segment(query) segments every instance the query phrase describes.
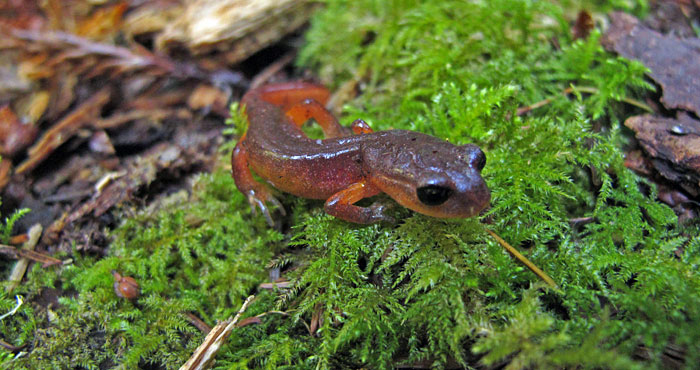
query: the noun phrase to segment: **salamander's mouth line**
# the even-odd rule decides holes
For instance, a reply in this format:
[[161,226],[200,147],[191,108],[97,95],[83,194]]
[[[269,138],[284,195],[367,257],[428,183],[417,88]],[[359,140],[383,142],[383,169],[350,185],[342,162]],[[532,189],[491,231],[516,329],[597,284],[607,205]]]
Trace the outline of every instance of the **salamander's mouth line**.
[[556,283],[545,272],[540,269],[519,252],[512,246],[500,237],[494,232],[487,228],[485,228],[486,232],[488,233],[502,246],[513,256],[520,262],[523,264],[546,283],[550,286],[554,288],[558,288]]

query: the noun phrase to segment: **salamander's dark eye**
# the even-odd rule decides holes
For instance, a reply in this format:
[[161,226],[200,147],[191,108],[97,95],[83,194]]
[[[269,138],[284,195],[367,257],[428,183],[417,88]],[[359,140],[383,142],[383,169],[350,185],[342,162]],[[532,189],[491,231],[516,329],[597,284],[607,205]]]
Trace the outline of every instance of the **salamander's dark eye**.
[[417,194],[418,198],[423,204],[431,206],[436,206],[444,203],[448,200],[452,193],[452,190],[446,187],[441,186],[437,185],[426,185],[428,186],[419,187],[417,190]]
[[477,171],[481,171],[484,167],[486,163],[486,157],[483,151],[477,146],[473,144],[466,144],[461,147],[466,156],[469,166],[477,170]]
[[479,151],[475,152],[472,158],[472,166],[478,170],[479,171],[481,171],[484,167],[486,163],[486,158],[484,153],[481,150],[477,150]]

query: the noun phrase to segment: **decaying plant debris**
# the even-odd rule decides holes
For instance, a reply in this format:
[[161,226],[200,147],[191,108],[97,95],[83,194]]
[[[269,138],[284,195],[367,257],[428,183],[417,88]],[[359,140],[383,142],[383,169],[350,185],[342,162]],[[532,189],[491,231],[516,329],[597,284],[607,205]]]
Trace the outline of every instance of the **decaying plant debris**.
[[[695,210],[700,194],[700,121],[697,117],[700,116],[700,38],[693,35],[682,37],[672,34],[664,34],[645,25],[631,15],[617,12],[610,15],[611,24],[602,40],[603,46],[625,57],[643,62],[649,69],[649,77],[662,88],[660,100],[666,110],[677,111],[675,116],[664,116],[662,111],[656,114],[632,117],[625,121],[625,125],[634,131],[644,151],[651,158],[647,162],[627,161],[631,168],[648,176],[659,174],[663,180],[663,189],[667,189],[669,185],[677,188],[676,192],[680,192],[677,197],[668,196],[670,190],[662,190],[659,198],[677,209],[683,220],[693,219],[697,213]],[[669,3],[660,6],[660,10],[674,14],[688,14],[691,18],[700,13],[700,5],[692,3]],[[662,22],[657,16],[650,20],[656,27],[678,29],[670,26],[673,22]],[[647,163],[657,171],[651,173],[643,166]],[[681,26],[686,22],[677,21]]]
[[259,50],[278,40],[281,36],[295,30],[308,21],[308,17],[318,4],[307,0],[270,0],[220,1],[201,0],[188,2],[177,18],[173,19],[155,39],[158,49],[166,51],[184,48],[194,55],[199,55],[215,52],[229,63],[239,62]]
[[700,116],[700,61],[700,38],[696,37],[680,38],[674,35],[665,35],[644,26],[634,17],[628,14],[614,12],[611,16],[611,24],[602,41],[605,46],[627,58],[642,61],[650,70],[650,77],[662,87],[661,101],[667,109],[681,109],[693,112]]
[[[206,122],[219,121],[228,114],[228,102],[246,89],[249,80],[242,73],[227,67],[296,29],[308,19],[308,2],[290,0],[281,8],[245,1],[196,2],[176,9],[159,1],[132,4],[122,1],[92,6],[77,2],[50,1],[42,6],[26,3],[0,9],[0,26],[5,36],[0,42],[0,54],[7,63],[0,68],[18,88],[4,90],[1,101],[6,103],[0,110],[3,123],[0,141],[3,157],[0,167],[0,184],[5,188],[3,199],[7,205],[31,208],[45,216],[24,223],[39,221],[48,228],[43,245],[65,250],[75,234],[91,235],[99,230],[99,221],[90,231],[72,228],[102,215],[113,206],[132,199],[138,190],[164,177],[163,169],[174,177],[211,167],[220,129]],[[161,8],[171,9],[170,15],[201,21],[194,9],[204,10],[212,7],[229,13],[210,12],[209,17],[221,17],[245,9],[239,23],[218,22],[222,27],[215,38],[192,43],[222,49],[237,49],[235,61],[221,53],[195,60],[176,60],[161,52],[148,49],[133,41],[116,43],[121,24],[130,37],[174,40],[172,24],[167,27],[138,32],[138,19],[150,10]],[[212,36],[192,25],[186,29],[192,39]],[[102,190],[94,186],[110,176],[112,182]],[[78,245],[93,249],[94,238],[90,237]],[[276,18],[265,17],[272,10]],[[163,156],[174,156],[162,162]],[[173,43],[157,41],[157,45]],[[65,18],[69,13],[76,18]]]

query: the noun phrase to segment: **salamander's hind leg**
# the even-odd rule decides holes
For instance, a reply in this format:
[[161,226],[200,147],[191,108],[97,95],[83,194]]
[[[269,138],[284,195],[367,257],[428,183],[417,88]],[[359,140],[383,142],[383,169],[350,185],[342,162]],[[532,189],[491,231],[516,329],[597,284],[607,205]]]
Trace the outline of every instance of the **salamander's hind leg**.
[[333,115],[325,109],[324,105],[329,100],[330,92],[324,86],[305,82],[289,82],[267,85],[259,88],[262,99],[268,102],[279,106],[287,113],[287,117],[296,125],[300,127],[307,121],[312,118],[322,127],[325,137],[330,138],[340,137],[349,135],[350,131],[340,125]]
[[385,206],[377,204],[367,207],[362,207],[356,206],[353,204],[364,198],[378,194],[379,190],[369,184],[364,180],[353,184],[330,197],[326,202],[324,208],[327,213],[331,215],[345,220],[351,222],[363,224],[369,224],[383,221],[394,222],[393,218],[385,214]]
[[357,135],[365,134],[374,132],[371,128],[364,120],[360,119],[356,119],[356,120],[352,122],[351,127],[352,132]]
[[269,202],[278,207],[282,215],[286,214],[282,204],[274,197],[269,189],[265,185],[258,182],[254,179],[248,166],[247,153],[241,143],[244,139],[244,137],[239,141],[234,150],[232,156],[232,174],[237,187],[247,198],[251,206],[253,213],[256,213],[256,207],[260,209],[268,224],[272,227],[274,224],[268,208],[265,203]]
[[320,125],[324,133],[325,138],[332,138],[348,136],[349,132],[347,129],[340,125],[336,118],[322,105],[316,100],[309,98],[293,106],[286,112],[286,116],[299,127],[312,118]]

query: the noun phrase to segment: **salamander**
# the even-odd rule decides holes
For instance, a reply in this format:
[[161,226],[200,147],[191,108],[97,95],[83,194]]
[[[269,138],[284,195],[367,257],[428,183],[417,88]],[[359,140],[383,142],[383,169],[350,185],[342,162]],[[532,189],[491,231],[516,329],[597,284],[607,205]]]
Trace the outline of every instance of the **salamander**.
[[[328,89],[320,85],[306,82],[288,82],[261,86],[248,91],[240,101],[249,122],[247,131],[239,140],[232,154],[232,173],[236,186],[247,198],[253,210],[260,209],[268,223],[273,224],[267,204],[276,205],[283,214],[285,210],[267,185],[254,180],[251,170],[276,189],[301,197],[325,200],[324,211],[333,216],[351,222],[365,224],[391,220],[384,205],[377,203],[365,208],[355,205],[359,200],[384,192],[402,206],[426,215],[443,218],[463,218],[475,216],[490,203],[490,192],[481,175],[486,159],[482,150],[474,144],[459,145],[422,133],[405,130],[390,130],[374,132],[362,119],[356,120],[349,129],[340,125],[337,119],[323,107],[331,95]],[[326,138],[316,140],[307,137],[300,127],[312,117],[321,127]]]

